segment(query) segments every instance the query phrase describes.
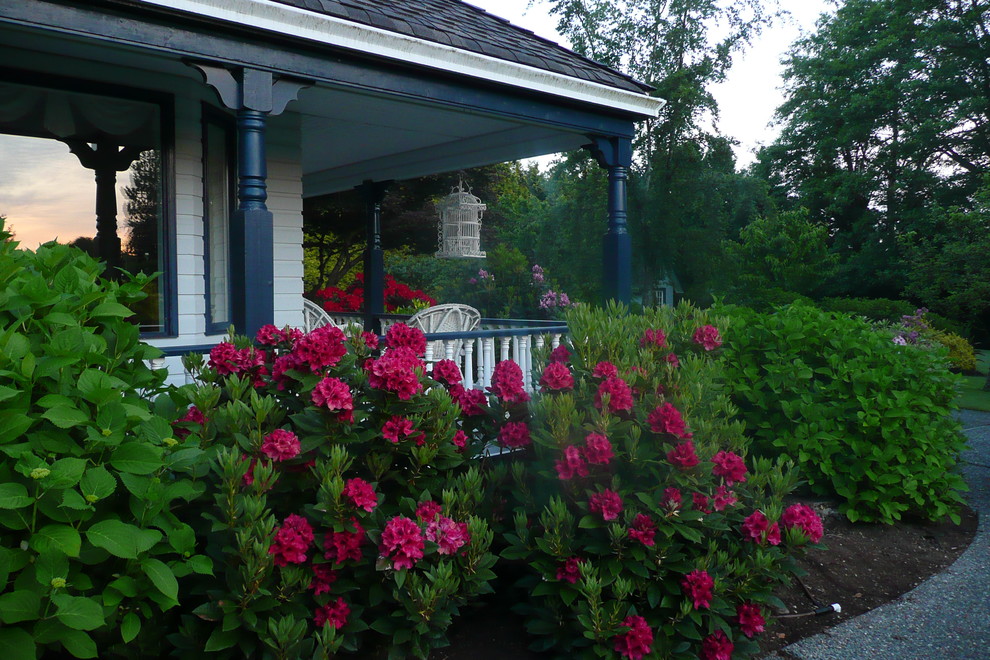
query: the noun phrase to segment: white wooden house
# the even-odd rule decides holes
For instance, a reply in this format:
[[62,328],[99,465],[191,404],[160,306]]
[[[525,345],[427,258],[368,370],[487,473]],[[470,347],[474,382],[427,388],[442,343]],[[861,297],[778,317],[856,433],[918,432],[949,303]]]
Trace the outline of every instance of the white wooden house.
[[[602,210],[607,291],[618,299],[629,300],[631,248],[625,220],[625,186],[635,122],[656,115],[663,101],[650,96],[651,88],[459,0],[0,0],[0,161],[33,167],[32,186],[62,187],[58,168],[77,167],[95,179],[97,214],[90,248],[111,265],[163,273],[141,316],[147,338],[173,356],[216,343],[231,323],[248,333],[265,323],[301,325],[303,305],[302,198],[380,182],[588,147],[610,174],[610,208]],[[0,186],[0,215],[10,215],[15,195]],[[33,226],[30,217],[10,217],[19,232]],[[120,185],[131,167],[131,193],[120,192]],[[61,166],[47,166],[44,159],[60,152]],[[92,197],[80,201],[92,217]],[[70,232],[55,226],[50,239]]]

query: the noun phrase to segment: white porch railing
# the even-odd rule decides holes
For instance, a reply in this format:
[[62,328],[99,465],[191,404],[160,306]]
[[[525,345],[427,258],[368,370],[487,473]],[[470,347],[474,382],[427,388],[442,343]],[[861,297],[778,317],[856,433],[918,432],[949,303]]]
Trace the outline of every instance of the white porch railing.
[[[538,385],[538,374],[534,375],[534,369],[541,369],[542,365],[534,364],[534,351],[548,347],[551,351],[559,345],[568,328],[562,322],[534,320],[482,319],[482,329],[466,332],[437,333],[427,334],[426,362],[433,363],[447,358],[456,362],[464,377],[464,388],[485,388],[490,386],[496,363],[510,359],[519,365],[522,371],[526,392],[533,392]],[[190,353],[208,354],[213,345],[197,345],[162,348],[166,356],[152,361],[153,368],[167,367],[170,373],[169,381],[176,385],[192,382],[191,376],[182,368],[180,356]],[[361,322],[361,315],[330,313],[335,323],[342,327]],[[408,318],[400,315],[389,315],[381,319],[384,333],[389,326]]]

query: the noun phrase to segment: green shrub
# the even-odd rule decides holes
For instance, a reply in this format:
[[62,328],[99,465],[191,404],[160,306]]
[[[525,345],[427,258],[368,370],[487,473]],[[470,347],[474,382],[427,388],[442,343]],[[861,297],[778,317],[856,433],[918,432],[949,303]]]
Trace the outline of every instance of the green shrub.
[[117,284],[99,279],[104,267],[78,249],[50,243],[33,252],[18,250],[0,225],[0,444],[0,649],[9,657],[20,659],[47,653],[85,658],[138,657],[159,654],[164,622],[182,597],[176,579],[194,571],[210,572],[210,561],[196,553],[194,532],[176,513],[185,500],[195,499],[202,487],[183,474],[202,453],[175,440],[168,421],[150,411],[146,395],[161,387],[165,372],[152,372],[144,362],[161,352],[142,343],[128,306],[143,298],[144,275]]
[[[876,322],[899,323],[903,317],[915,315],[917,305],[905,300],[894,300],[882,298],[873,299],[869,298],[843,298],[824,298],[813,304],[826,311],[844,313],[865,318]],[[934,313],[926,311],[924,315],[927,322],[931,327],[947,332],[959,334],[965,334],[965,327],[959,323]]]
[[794,524],[799,511],[817,542],[821,523],[813,512],[796,504],[786,514],[782,498],[795,485],[796,477],[787,464],[766,459],[744,462],[747,444],[740,422],[731,420],[734,409],[717,384],[721,368],[714,358],[720,340],[712,322],[724,331],[722,320],[682,304],[676,308],[647,309],[642,316],[629,315],[619,306],[600,311],[582,307],[569,313],[570,356],[558,349],[541,377],[544,392],[533,401],[533,459],[514,470],[520,502],[515,514],[515,528],[506,535],[505,559],[525,560],[531,574],[519,585],[526,591],[516,608],[526,618],[528,631],[542,638],[533,648],[555,650],[562,658],[631,657],[697,658],[703,648],[720,647],[726,656],[744,657],[759,651],[754,640],[775,600],[771,591],[787,575],[788,555],[809,540]]
[[340,330],[329,325],[305,335],[296,330],[261,329],[256,348],[244,337],[221,343],[211,351],[208,365],[198,356],[187,358],[187,366],[200,385],[180,388],[161,404],[214,457],[202,519],[213,522],[199,529],[217,563],[217,579],[194,586],[196,600],[173,643],[188,654],[206,651],[209,657],[329,658],[340,652],[387,653],[391,658],[425,657],[432,648],[445,645],[445,631],[464,605],[490,589],[495,557],[489,550],[494,533],[476,514],[487,494],[482,474],[471,458],[481,452],[489,417],[481,409],[468,416],[459,403],[464,395],[456,365],[443,360],[434,367],[440,381],[431,378],[420,359],[426,344],[421,332],[397,323],[387,335],[390,348],[380,353],[375,336],[359,332],[347,340]]
[[976,356],[974,347],[964,338],[954,333],[944,332],[933,328],[925,333],[925,337],[943,346],[948,350],[947,358],[954,369],[966,373],[976,372]]
[[844,500],[841,509],[850,519],[891,523],[909,512],[935,521],[948,514],[955,521],[963,480],[954,469],[964,442],[954,415],[957,377],[950,373],[941,353],[893,344],[891,333],[878,331],[865,321],[804,306],[789,306],[767,315],[743,308],[725,308],[734,329],[726,344],[723,366],[730,391],[754,440],[753,450],[765,455],[784,455],[796,461],[816,494],[836,494]]

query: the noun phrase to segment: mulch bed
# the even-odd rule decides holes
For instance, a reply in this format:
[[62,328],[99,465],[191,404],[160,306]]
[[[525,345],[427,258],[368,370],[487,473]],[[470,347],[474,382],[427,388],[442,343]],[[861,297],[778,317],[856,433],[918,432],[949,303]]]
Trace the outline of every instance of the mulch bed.
[[[970,509],[963,509],[961,525],[957,526],[948,521],[936,523],[908,519],[894,526],[858,523],[854,524],[832,510],[828,503],[805,501],[822,513],[825,524],[824,550],[814,550],[798,560],[807,575],[800,579],[807,591],[797,582],[781,589],[778,595],[786,605],[788,615],[813,611],[819,606],[839,602],[843,612],[817,616],[777,618],[762,636],[761,646],[766,653],[817,633],[896,598],[954,562],[971,542],[977,528],[977,516]],[[552,657],[527,649],[531,640],[525,631],[523,619],[512,612],[504,594],[514,593],[504,585],[496,585],[497,593],[489,597],[481,607],[466,613],[450,629],[451,646],[433,652],[430,660],[536,660]]]

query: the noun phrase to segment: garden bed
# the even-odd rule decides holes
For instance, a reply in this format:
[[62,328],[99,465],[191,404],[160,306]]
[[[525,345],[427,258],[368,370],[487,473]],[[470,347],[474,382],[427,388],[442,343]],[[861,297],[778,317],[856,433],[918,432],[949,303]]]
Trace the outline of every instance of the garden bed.
[[[812,550],[798,561],[807,574],[802,581],[816,601],[822,604],[841,603],[841,614],[776,619],[762,637],[761,647],[768,652],[815,634],[894,599],[953,563],[972,541],[977,525],[977,515],[968,508],[961,511],[962,523],[957,526],[949,522],[903,521],[896,525],[853,523],[821,503],[807,502],[824,512],[826,549]],[[501,597],[487,600],[484,606],[468,614],[451,629],[451,646],[437,651],[430,657],[436,660],[534,660],[552,656],[531,651],[523,620],[508,609],[512,603]],[[816,608],[800,585],[796,583],[778,593],[791,614],[811,611]]]

